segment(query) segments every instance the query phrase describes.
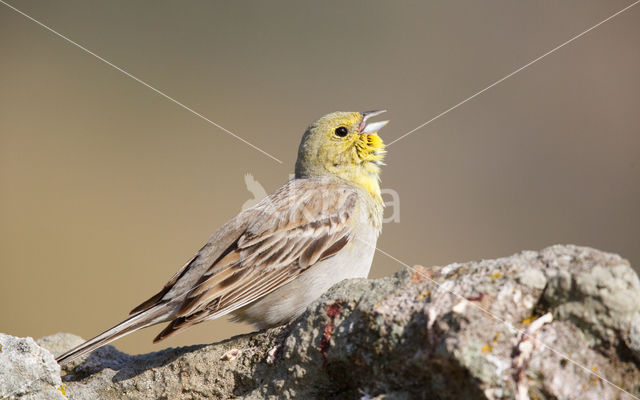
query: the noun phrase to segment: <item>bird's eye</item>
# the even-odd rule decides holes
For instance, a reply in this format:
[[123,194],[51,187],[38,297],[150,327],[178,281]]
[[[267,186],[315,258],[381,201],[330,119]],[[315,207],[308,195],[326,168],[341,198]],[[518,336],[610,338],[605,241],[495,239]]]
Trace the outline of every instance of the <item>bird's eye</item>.
[[348,130],[346,127],[342,126],[339,127],[335,129],[335,134],[339,137],[344,137],[348,134]]

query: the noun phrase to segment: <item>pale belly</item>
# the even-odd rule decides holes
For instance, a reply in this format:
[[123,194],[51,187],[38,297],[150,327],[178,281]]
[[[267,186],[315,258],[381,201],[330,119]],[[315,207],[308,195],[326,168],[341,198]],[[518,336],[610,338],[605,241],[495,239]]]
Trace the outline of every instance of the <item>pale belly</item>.
[[312,266],[293,281],[285,285],[259,300],[234,312],[235,319],[250,322],[260,329],[285,323],[297,317],[303,313],[309,304],[318,298],[333,285],[345,279],[356,278],[364,278],[368,276],[375,251],[375,246],[377,239],[377,233],[372,229],[366,229],[354,238],[337,254]]

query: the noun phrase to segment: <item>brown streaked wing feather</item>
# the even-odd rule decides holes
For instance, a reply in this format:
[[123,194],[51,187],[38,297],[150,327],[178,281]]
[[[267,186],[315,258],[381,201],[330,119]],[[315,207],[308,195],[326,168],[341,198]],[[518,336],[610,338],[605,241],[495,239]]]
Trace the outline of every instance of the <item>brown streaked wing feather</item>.
[[[235,243],[236,248],[224,256],[230,263],[216,262],[203,274],[197,284],[189,292],[177,313],[178,317],[158,336],[158,340],[203,320],[218,317],[238,309],[273,291],[294,279],[306,269],[340,251],[350,240],[350,219],[357,200],[357,193],[352,189],[336,183],[321,185],[316,182],[310,182],[308,187],[290,189],[296,183],[292,181],[257,206],[260,212]],[[295,196],[294,202],[289,196]]]
[[239,295],[244,295],[241,303],[234,302],[238,296],[227,299],[222,299],[219,297],[208,303],[205,308],[179,317],[174,320],[154,338],[154,343],[158,342],[207,319],[212,319],[227,314],[229,305],[235,305],[239,308],[249,303],[262,296],[264,292],[269,291],[269,287],[279,287],[295,278],[296,275],[290,275],[284,270],[274,271],[270,274],[260,276],[253,274],[252,278],[256,278],[256,286],[260,286],[260,291],[252,293],[246,293],[252,287],[246,287]]
[[321,261],[334,255],[339,251],[349,242],[349,238],[347,236],[343,236],[342,238],[336,241],[330,246],[324,250],[322,254],[319,256],[318,261]]
[[184,274],[189,266],[195,259],[197,257],[197,253],[175,273],[159,292],[130,311],[130,315],[131,314],[137,313],[148,309],[160,302],[164,296],[173,286]]
[[198,318],[206,311],[201,311],[198,313],[192,314],[188,316],[179,317],[175,319],[168,325],[153,339],[153,343],[156,343],[169,337],[180,331],[185,329],[196,324],[202,320]]
[[256,274],[252,277],[250,285],[241,286],[237,286],[235,290],[222,296],[214,309],[211,310],[215,313],[227,313],[229,308],[237,309],[270,292],[276,288],[281,286],[295,279],[302,271],[294,266],[291,266],[287,269],[279,269],[273,270],[266,274]]
[[236,248],[235,244],[237,240],[245,231],[252,217],[252,210],[246,210],[235,217],[226,223],[221,227],[210,237],[208,242],[183,267],[178,270],[159,292],[133,309],[131,314],[147,310],[154,306],[164,302],[170,301],[183,295],[191,289],[196,283],[202,279],[202,275],[214,264],[218,263]]
[[[223,279],[218,278],[219,273],[209,276],[190,292],[178,312],[179,317],[207,308],[208,304],[216,299],[226,298],[240,299],[233,294],[238,290],[258,286],[262,279],[256,279],[255,274],[268,276],[273,271],[278,272],[295,264],[295,269],[290,269],[291,280],[318,261],[322,257],[326,258],[334,254],[347,244],[348,240],[349,228],[346,220],[338,226],[331,227],[332,221],[328,217],[323,224],[314,223],[312,228],[306,225],[288,233],[288,238],[277,241],[260,241],[247,248],[240,248],[236,250],[242,255],[238,265],[233,266],[236,276],[232,284],[222,286]],[[295,247],[296,253],[287,255],[293,261],[285,263],[277,261],[284,258],[281,250],[288,248],[289,241],[303,241],[305,245]],[[264,293],[264,295],[278,287],[273,287]],[[262,257],[252,257],[257,254]],[[238,308],[229,304],[234,309]]]

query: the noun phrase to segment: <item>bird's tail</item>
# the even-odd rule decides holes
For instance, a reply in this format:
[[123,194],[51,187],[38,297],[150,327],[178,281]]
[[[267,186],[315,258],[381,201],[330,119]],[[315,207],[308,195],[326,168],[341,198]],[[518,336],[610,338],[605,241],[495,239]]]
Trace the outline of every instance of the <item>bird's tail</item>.
[[61,365],[68,363],[100,347],[128,334],[143,328],[163,322],[168,320],[167,304],[164,303],[133,315],[127,319],[104,332],[57,357],[56,361]]

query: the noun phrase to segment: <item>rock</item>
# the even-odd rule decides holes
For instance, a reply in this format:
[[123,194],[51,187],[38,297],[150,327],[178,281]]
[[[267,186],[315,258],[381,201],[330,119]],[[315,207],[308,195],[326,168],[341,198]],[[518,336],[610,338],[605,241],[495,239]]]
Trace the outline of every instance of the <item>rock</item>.
[[0,333],[0,399],[18,399],[27,400],[50,399],[65,399],[65,387],[62,383],[60,376],[60,368],[50,353],[37,345],[33,338],[18,338]]
[[63,353],[67,350],[76,346],[84,342],[84,339],[79,336],[73,334],[67,333],[60,333],[48,336],[41,338],[36,341],[37,344],[47,350],[51,353],[56,357]]
[[526,269],[517,275],[518,283],[534,289],[544,289],[547,283],[547,278],[544,273],[540,270],[536,269]]
[[[630,399],[640,395],[640,281],[627,262],[616,255],[578,246],[553,246],[539,252],[525,251],[506,258],[428,268],[417,266],[380,280],[346,280],[331,288],[298,319],[286,326],[232,338],[219,343],[164,350],[132,357],[107,346],[64,368],[64,380],[69,399],[242,398],[246,399],[283,398],[406,399],[423,398],[446,399]],[[56,335],[40,342],[56,352],[70,343],[70,336]]]

